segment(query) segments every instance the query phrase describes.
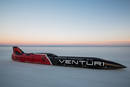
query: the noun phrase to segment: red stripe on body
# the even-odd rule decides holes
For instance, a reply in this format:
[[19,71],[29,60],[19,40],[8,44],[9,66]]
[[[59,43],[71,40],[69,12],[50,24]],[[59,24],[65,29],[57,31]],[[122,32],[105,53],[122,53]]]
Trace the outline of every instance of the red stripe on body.
[[52,65],[52,63],[50,59],[49,59],[47,55],[43,54],[45,55],[42,55],[44,59],[43,60],[43,64]]

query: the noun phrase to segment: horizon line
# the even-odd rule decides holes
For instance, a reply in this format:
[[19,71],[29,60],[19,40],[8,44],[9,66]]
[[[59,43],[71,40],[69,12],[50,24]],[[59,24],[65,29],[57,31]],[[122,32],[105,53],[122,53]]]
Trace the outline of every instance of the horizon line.
[[12,44],[0,44],[0,47],[5,47],[16,46],[29,47],[130,47],[130,45],[100,45],[102,44],[98,45],[100,44],[96,45],[42,45],[34,44],[36,45],[26,44],[28,45],[22,44],[14,44],[16,45]]

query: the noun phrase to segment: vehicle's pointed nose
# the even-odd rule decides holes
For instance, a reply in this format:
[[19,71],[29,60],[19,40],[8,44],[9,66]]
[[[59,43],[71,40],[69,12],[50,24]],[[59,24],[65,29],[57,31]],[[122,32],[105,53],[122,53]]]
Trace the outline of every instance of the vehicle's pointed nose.
[[108,68],[115,69],[127,68],[127,67],[121,64],[115,62],[109,61],[105,61],[104,65]]
[[120,68],[128,68],[126,66],[122,65],[120,65]]
[[127,67],[121,64],[117,64],[119,63],[115,64],[114,63],[114,67],[118,69],[122,68],[126,68]]

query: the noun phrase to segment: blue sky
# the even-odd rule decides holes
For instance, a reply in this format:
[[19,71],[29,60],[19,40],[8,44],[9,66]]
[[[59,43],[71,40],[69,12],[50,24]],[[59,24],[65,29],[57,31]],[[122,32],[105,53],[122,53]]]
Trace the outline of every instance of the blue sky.
[[3,44],[81,44],[94,43],[96,44],[105,42],[108,43],[114,42],[117,43],[123,43],[129,44],[130,38],[130,0],[0,0],[0,43]]

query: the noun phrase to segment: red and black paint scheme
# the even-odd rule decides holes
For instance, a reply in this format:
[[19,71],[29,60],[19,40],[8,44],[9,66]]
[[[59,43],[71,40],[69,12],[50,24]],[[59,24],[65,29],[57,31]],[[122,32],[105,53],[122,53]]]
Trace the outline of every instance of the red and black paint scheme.
[[43,64],[52,65],[63,66],[78,67],[85,68],[100,69],[116,69],[125,68],[127,67],[118,63],[106,60],[100,58],[92,57],[79,57],[63,56],[58,56],[54,54],[50,53],[25,53],[19,48],[15,46],[14,45],[13,50],[12,58],[14,61],[25,62],[36,63]]

